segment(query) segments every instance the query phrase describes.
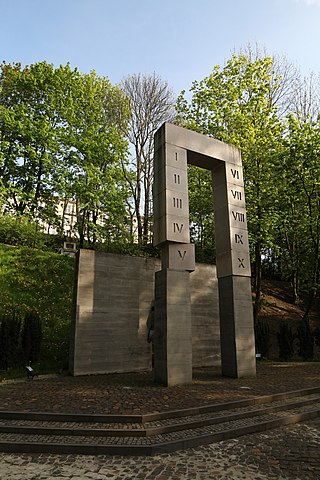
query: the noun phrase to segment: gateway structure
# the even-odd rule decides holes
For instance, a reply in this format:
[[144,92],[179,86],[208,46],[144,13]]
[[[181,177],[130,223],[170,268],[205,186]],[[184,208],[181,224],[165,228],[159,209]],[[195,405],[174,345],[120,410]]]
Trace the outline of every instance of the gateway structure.
[[216,236],[216,252],[220,315],[221,359],[223,375],[233,377],[253,376],[256,372],[255,349],[251,293],[251,277],[241,154],[238,148],[186,129],[165,122],[155,135],[154,176],[154,245],[161,248],[161,270],[155,274],[155,315],[154,358],[155,380],[168,385],[188,383],[192,381],[192,343],[189,275],[195,268],[194,245],[190,244],[187,165],[191,164],[212,171]]

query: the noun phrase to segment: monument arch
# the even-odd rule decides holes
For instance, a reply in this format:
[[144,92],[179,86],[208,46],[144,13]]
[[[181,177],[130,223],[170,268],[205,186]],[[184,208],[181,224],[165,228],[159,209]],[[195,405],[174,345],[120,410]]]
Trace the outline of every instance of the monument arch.
[[212,171],[216,240],[216,253],[220,314],[221,360],[223,375],[233,377],[253,376],[256,372],[255,349],[251,293],[251,276],[241,153],[238,148],[198,133],[165,122],[155,135],[154,163],[154,245],[159,246],[161,253],[161,270],[155,274],[155,335],[154,339],[155,359],[154,367],[156,380],[167,385],[189,383],[192,379],[192,355],[191,314],[189,276],[195,266],[194,245],[190,244],[187,166],[191,164]]

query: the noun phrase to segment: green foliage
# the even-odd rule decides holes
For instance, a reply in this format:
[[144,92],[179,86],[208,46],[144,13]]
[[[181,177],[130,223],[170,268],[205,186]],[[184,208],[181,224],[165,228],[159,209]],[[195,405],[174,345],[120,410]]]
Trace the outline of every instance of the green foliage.
[[208,252],[212,252],[209,258],[215,258],[214,225],[212,183],[211,172],[193,166],[189,166],[188,171],[189,203],[190,214],[189,218],[190,222],[190,233],[192,242],[196,244],[196,251],[199,259],[208,257]]
[[[255,297],[255,321],[259,310],[263,259],[276,263],[271,270],[276,271],[292,282],[294,302],[298,302],[303,297],[309,296],[305,308],[306,316],[319,290],[320,278],[320,119],[310,118],[297,113],[286,118],[277,111],[277,101],[280,105],[282,94],[287,93],[288,79],[274,73],[279,66],[270,57],[260,58],[249,55],[235,55],[222,67],[216,66],[208,77],[192,83],[190,102],[183,91],[177,102],[178,121],[181,125],[241,148],[243,164],[249,239],[253,269]],[[213,235],[211,206],[206,203],[210,195],[206,188],[209,183],[208,173],[197,174],[190,170],[190,207],[191,231],[195,242],[206,241],[206,231]],[[296,94],[307,101],[309,93],[301,91]]]
[[303,358],[305,361],[313,359],[314,349],[314,333],[313,333],[309,323],[308,318],[303,319],[297,327],[297,334],[299,342],[299,356]]
[[12,367],[17,366],[21,364],[20,337],[20,333],[21,321],[20,317],[17,312],[13,312],[12,315],[4,315],[0,316],[0,369],[7,370]]
[[20,64],[1,64],[0,72],[0,203],[6,210],[15,214],[26,215],[56,227],[62,236],[64,229],[64,217],[60,218],[57,211],[58,200],[75,200],[77,207],[77,229],[82,245],[85,235],[92,244],[99,240],[111,238],[120,231],[122,235],[127,235],[123,222],[126,216],[125,203],[129,195],[123,174],[122,165],[126,160],[128,145],[125,136],[130,113],[129,103],[120,88],[113,86],[106,77],[98,77],[95,72],[81,74],[77,69],[73,70],[67,65],[56,68],[44,61],[22,68]]
[[114,242],[106,244],[107,243],[96,244],[94,248],[96,250],[101,251],[118,254],[134,256],[153,257],[159,257],[160,252],[157,247],[155,247],[151,244],[132,243],[128,242],[124,243],[125,242]]
[[[244,55],[234,56],[222,67],[216,66],[210,75],[199,82],[193,82],[191,89],[192,97],[190,102],[186,101],[183,91],[177,101],[178,121],[184,126],[241,148],[243,162],[249,236],[251,248],[251,258],[254,264],[255,286],[257,306],[259,306],[261,269],[261,258],[263,250],[274,245],[274,232],[278,229],[279,217],[277,208],[278,188],[280,188],[275,167],[281,150],[284,127],[277,115],[276,108],[272,99],[280,81],[274,81],[273,60],[268,57],[252,61]],[[207,230],[212,230],[212,219],[209,215],[209,206],[205,205],[206,197],[198,194],[196,201],[191,204],[190,210],[195,222],[198,221],[198,229],[203,230],[201,222],[205,221]],[[207,219],[203,213],[199,218],[198,211],[207,212]]]
[[291,326],[286,322],[282,322],[279,327],[277,334],[278,343],[279,347],[279,359],[285,361],[292,359],[294,352],[294,339],[295,337]]
[[261,354],[262,358],[268,358],[270,345],[270,328],[267,322],[266,321],[258,320],[255,325],[255,336],[256,352]]
[[286,181],[282,182],[283,188],[279,195],[281,200],[282,212],[281,234],[283,249],[282,260],[283,258],[284,271],[291,279],[294,275],[297,279],[297,295],[301,297],[307,293],[309,297],[309,308],[318,291],[320,282],[320,153],[320,119],[314,122],[303,120],[290,116],[288,124],[289,128],[287,137],[285,139],[285,149],[282,157],[281,168],[282,174]]
[[11,245],[34,247],[41,248],[44,244],[44,238],[41,227],[31,219],[27,217],[7,215],[0,215],[0,243]]
[[13,305],[18,310],[22,318],[28,313],[33,312],[41,318],[43,335],[41,353],[41,360],[45,362],[53,361],[62,366],[68,357],[69,341],[72,307],[72,296],[74,280],[74,258],[49,252],[32,249],[25,247],[13,247],[0,245],[0,290],[1,294],[0,315],[5,316],[11,315]]
[[39,315],[32,312],[27,312],[25,315],[21,335],[21,344],[24,357],[26,364],[34,363],[38,362],[40,358],[40,354],[42,338],[42,323]]
[[0,370],[7,370],[13,368],[24,366],[26,364],[35,363],[39,361],[40,357],[40,351],[42,336],[42,330],[41,321],[38,315],[31,312],[26,312],[23,323],[22,324],[20,315],[15,311],[0,318]]

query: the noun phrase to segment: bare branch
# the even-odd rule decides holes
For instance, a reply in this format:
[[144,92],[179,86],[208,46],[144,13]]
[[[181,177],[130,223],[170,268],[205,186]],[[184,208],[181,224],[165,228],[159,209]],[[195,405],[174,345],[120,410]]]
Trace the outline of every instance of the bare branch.
[[153,168],[152,156],[153,154],[153,137],[158,128],[165,122],[173,122],[175,115],[174,107],[175,101],[172,90],[169,87],[168,83],[154,73],[151,75],[141,75],[140,73],[127,76],[122,80],[121,87],[131,102],[132,113],[130,125],[129,140],[133,146],[135,154],[134,168],[135,176],[134,182],[135,188],[130,187],[133,193],[135,209],[135,213],[138,223],[138,236],[140,242],[148,243],[148,226],[150,223],[152,194]]

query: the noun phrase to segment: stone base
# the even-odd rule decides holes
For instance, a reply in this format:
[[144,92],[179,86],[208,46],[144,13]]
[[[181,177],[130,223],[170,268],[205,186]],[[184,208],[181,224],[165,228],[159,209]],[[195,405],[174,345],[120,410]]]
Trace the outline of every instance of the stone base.
[[189,273],[187,272],[165,269],[156,273],[155,280],[155,322],[154,345],[154,369],[155,381],[168,386],[192,383],[192,339]]
[[219,295],[220,317],[221,351],[222,375],[235,378],[247,377],[256,375],[256,366],[254,333],[252,307],[251,286],[249,277],[231,276],[218,279]]

